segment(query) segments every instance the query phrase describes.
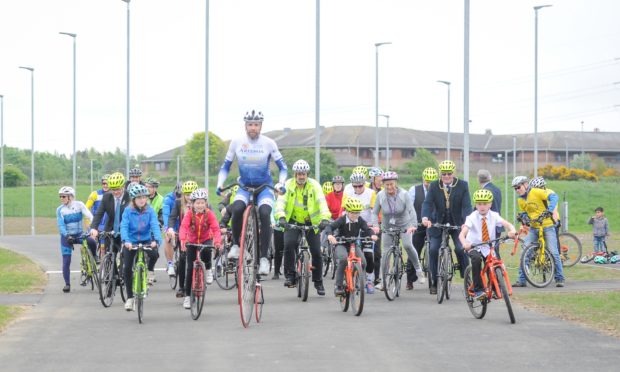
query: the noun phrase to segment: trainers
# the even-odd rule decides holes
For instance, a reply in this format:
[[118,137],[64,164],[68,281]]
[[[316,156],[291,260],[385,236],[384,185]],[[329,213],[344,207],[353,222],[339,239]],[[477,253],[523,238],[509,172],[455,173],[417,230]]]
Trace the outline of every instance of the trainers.
[[375,289],[371,281],[368,281],[366,285],[366,292],[369,294],[374,294],[375,290]]
[[323,296],[325,295],[325,290],[322,281],[318,282],[315,282],[314,285],[318,295]]
[[286,278],[284,284],[285,287],[292,288],[296,287],[296,282],[294,278]]
[[383,291],[383,286],[381,282],[377,283],[374,287],[375,289],[379,291]]
[[185,296],[184,298],[183,305],[184,309],[190,309],[191,307],[191,305],[190,296]]
[[475,291],[473,298],[476,300],[481,300],[485,298],[486,298],[486,293],[483,291]]
[[344,295],[344,290],[343,286],[335,286],[334,292],[335,296],[340,296]]
[[206,270],[206,284],[210,285],[211,284],[213,283],[214,278],[213,273],[211,269],[207,269],[209,270]]
[[239,246],[235,244],[236,245],[232,245],[228,254],[227,258],[230,259],[238,259],[240,251],[240,250]]
[[274,274],[272,278],[272,280],[279,280],[279,272],[274,272]]
[[80,286],[86,286],[87,284],[87,279],[85,278],[80,282]]
[[170,276],[175,276],[176,274],[174,266],[175,265],[171,262],[168,263],[167,274]]
[[437,287],[435,286],[431,286],[429,291],[431,295],[436,295],[437,293]]
[[564,287],[564,280],[558,280],[560,281],[556,281],[556,287]]
[[153,284],[155,281],[155,275],[154,271],[148,271],[147,282],[148,280],[148,285],[153,285]]
[[414,286],[413,288],[413,283],[409,282],[407,282],[406,285],[406,290],[413,290]]
[[71,292],[70,291],[70,286],[71,285],[67,284],[63,287],[62,291],[65,293]]
[[424,272],[420,271],[421,272],[417,272],[416,274],[418,278],[418,283],[423,284],[427,283],[426,282],[426,278]]
[[126,302],[125,303],[124,307],[126,311],[134,311],[134,298],[128,298]]
[[176,298],[183,298],[185,295],[184,289],[181,289],[181,288],[177,290],[176,294]]
[[513,283],[512,286],[513,287],[527,287],[527,284],[524,282],[516,281],[518,282]]
[[268,275],[269,273],[270,267],[270,263],[268,258],[264,257],[260,259],[260,265],[258,273],[260,275]]

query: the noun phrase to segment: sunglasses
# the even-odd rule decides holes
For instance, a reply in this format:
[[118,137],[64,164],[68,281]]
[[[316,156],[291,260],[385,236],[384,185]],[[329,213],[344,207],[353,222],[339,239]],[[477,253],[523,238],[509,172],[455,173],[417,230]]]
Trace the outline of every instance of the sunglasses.
[[362,188],[365,186],[363,185],[353,185],[353,188]]
[[108,186],[108,183],[104,182],[102,182],[102,186]]
[[68,198],[68,195],[60,195],[59,198],[62,199]]
[[519,190],[520,189],[522,185],[517,185],[519,186],[515,186],[514,189],[515,190]]
[[450,176],[454,173],[450,172],[448,173],[441,173],[441,176]]

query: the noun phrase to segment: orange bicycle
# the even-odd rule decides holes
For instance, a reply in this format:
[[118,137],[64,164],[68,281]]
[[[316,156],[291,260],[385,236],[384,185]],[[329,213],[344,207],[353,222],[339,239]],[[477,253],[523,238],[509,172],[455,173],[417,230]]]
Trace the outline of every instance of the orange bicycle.
[[[495,242],[502,242],[508,239],[506,236],[500,238],[472,245],[472,249],[485,245],[490,246],[490,252],[486,258],[482,269],[481,276],[485,294],[482,298],[476,299],[474,295],[474,286],[472,274],[472,265],[467,266],[464,276],[464,292],[466,301],[470,311],[475,318],[482,319],[486,313],[488,303],[493,299],[503,299],[506,305],[510,321],[513,325],[516,321],[512,307],[510,297],[512,294],[512,289],[508,275],[502,260],[497,258],[494,247]],[[517,241],[517,236],[514,240]]]
[[362,249],[362,245],[374,243],[369,237],[337,237],[337,245],[342,245],[349,246],[349,251],[347,259],[347,264],[345,271],[344,294],[338,297],[342,312],[347,312],[350,304],[353,315],[358,316],[363,312],[366,275],[362,268],[362,258],[356,255],[356,248]]

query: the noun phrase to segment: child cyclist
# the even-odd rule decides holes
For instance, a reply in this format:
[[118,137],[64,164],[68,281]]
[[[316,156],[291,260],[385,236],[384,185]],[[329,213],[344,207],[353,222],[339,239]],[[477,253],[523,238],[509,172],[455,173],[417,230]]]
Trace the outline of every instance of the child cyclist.
[[[221,245],[221,235],[219,225],[215,214],[207,208],[208,191],[201,187],[190,194],[191,208],[185,213],[180,226],[179,234],[179,238],[181,242],[181,251],[186,252],[186,256],[185,295],[183,305],[185,309],[191,309],[190,300],[192,275],[193,263],[196,258],[196,247],[186,247],[186,243],[195,244],[213,244],[218,250]],[[206,273],[205,277],[207,285],[213,283],[213,274],[211,268],[212,263],[210,250],[206,249],[201,251],[201,259],[205,263]]]
[[485,245],[480,246],[480,250],[472,249],[472,245],[496,239],[496,227],[503,226],[509,237],[515,238],[515,230],[514,226],[505,220],[496,212],[490,210],[493,199],[493,195],[491,191],[487,189],[480,189],[473,193],[473,198],[475,205],[475,210],[467,217],[459,235],[459,239],[470,258],[472,267],[472,275],[476,300],[485,297],[481,276],[482,262],[490,253],[490,245]]
[[[359,237],[370,236],[373,241],[377,241],[377,237],[369,227],[367,223],[360,215],[364,207],[359,199],[351,198],[345,200],[344,207],[346,214],[337,219],[327,226],[324,231],[330,243],[334,245],[337,244],[337,238],[333,235],[336,230],[339,236],[346,237]],[[343,283],[344,273],[347,264],[348,248],[343,245],[337,245],[335,251],[337,263],[337,269],[335,279],[335,295],[338,296],[344,293]],[[362,266],[365,271],[367,262],[373,263],[372,252],[368,252],[369,256],[365,257],[362,253],[360,247],[356,247],[356,255],[362,259]]]
[[148,282],[152,285],[154,278],[154,271],[155,264],[159,256],[157,249],[162,243],[161,232],[156,214],[154,210],[147,202],[149,194],[147,188],[143,185],[137,183],[130,186],[128,191],[131,199],[131,205],[124,209],[120,225],[121,233],[121,239],[123,243],[124,269],[124,276],[127,295],[127,300],[125,304],[125,310],[130,311],[134,310],[134,297],[132,288],[133,280],[133,264],[137,251],[134,247],[141,243],[148,246],[153,250],[145,251],[148,256]]

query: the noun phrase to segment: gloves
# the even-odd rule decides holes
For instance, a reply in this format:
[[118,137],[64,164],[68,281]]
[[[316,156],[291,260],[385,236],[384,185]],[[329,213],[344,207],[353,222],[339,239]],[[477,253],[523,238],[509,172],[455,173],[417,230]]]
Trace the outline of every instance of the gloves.
[[319,225],[319,229],[322,231],[323,230],[329,225],[329,221],[324,219],[324,220],[321,221]]
[[74,244],[74,238],[71,236],[66,236],[66,240],[67,244],[72,245]]
[[283,195],[286,193],[286,190],[283,184],[279,183],[277,183],[274,187],[278,192],[279,193]]
[[217,186],[216,189],[216,194],[217,196],[221,196],[222,192],[222,188],[219,186]]
[[279,226],[284,227],[288,226],[287,225],[287,222],[285,217],[280,217],[278,222]]

